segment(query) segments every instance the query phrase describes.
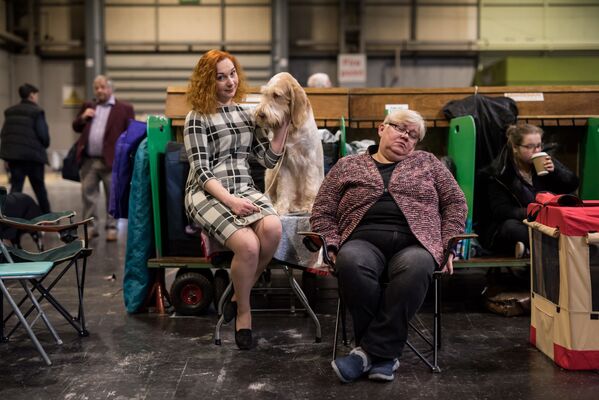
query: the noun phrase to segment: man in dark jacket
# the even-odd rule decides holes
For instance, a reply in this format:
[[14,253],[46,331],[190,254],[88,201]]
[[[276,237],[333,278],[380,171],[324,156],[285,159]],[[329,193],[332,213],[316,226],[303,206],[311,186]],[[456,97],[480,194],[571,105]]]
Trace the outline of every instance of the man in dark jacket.
[[48,128],[45,118],[44,110],[38,105],[39,90],[33,85],[26,83],[19,87],[20,103],[5,110],[5,121],[0,136],[0,157],[7,162],[10,175],[11,193],[22,192],[25,178],[28,177],[42,212],[46,213],[50,212],[50,206],[44,180],[44,168],[48,161],[46,150],[50,143]]
[[[84,103],[72,125],[73,129],[81,135],[78,141],[77,156],[78,161],[81,166],[80,172],[82,188],[83,212],[83,218],[93,217],[97,220],[96,202],[99,196],[99,184],[102,183],[105,195],[106,223],[106,241],[113,241],[117,240],[117,228],[116,221],[108,212],[113,162],[116,142],[121,133],[125,131],[130,119],[134,119],[134,111],[133,106],[114,97],[112,81],[107,76],[99,75],[94,80],[95,100]],[[92,227],[92,236],[98,236],[98,228]]]

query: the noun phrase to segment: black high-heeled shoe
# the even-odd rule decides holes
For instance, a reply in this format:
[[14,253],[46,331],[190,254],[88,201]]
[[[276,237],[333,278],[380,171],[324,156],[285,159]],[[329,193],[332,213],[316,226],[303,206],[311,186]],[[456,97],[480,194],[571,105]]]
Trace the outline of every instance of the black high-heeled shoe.
[[252,334],[252,329],[243,328],[237,331],[236,324],[237,320],[235,318],[234,330],[235,328],[235,340],[236,344],[240,350],[247,350],[251,349],[253,343]]
[[237,331],[235,331],[235,341],[237,345],[240,350],[247,350],[251,349],[253,343],[252,334],[252,330],[250,329],[241,329]]

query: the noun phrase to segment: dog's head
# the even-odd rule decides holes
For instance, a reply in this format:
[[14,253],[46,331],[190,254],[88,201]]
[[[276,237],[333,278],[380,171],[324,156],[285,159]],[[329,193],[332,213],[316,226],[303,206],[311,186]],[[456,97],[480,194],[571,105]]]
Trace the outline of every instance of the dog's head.
[[285,72],[275,74],[261,91],[262,95],[260,103],[256,109],[256,121],[259,126],[270,128],[277,128],[281,126],[284,121],[289,120],[292,126],[296,129],[303,125],[308,116],[309,101],[305,92],[301,86],[293,76]]

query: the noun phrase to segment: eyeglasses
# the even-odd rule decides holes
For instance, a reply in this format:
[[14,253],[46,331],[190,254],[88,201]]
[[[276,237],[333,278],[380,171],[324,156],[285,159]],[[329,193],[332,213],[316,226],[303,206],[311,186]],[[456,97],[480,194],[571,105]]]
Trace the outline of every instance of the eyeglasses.
[[388,122],[385,124],[391,126],[394,130],[396,132],[403,135],[407,135],[409,139],[413,140],[414,141],[418,141],[420,137],[420,133],[414,130],[409,130],[407,127],[393,123]]
[[540,143],[536,144],[520,145],[517,146],[525,148],[528,150],[543,149],[544,145],[544,143]]

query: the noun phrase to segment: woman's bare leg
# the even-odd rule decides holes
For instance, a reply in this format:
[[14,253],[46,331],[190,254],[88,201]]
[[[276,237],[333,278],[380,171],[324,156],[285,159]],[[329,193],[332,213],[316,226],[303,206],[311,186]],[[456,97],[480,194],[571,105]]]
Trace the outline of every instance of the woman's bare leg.
[[251,329],[251,317],[250,296],[251,290],[254,285],[260,257],[260,242],[255,232],[249,228],[244,228],[239,230],[229,237],[225,243],[226,246],[233,251],[234,255],[231,264],[231,276],[235,291],[235,299],[237,303],[237,315],[236,324],[237,330],[245,328]]
[[265,268],[272,258],[278,247],[282,233],[282,229],[281,222],[278,216],[268,215],[255,223],[252,227],[254,230],[260,244],[260,250],[256,273],[254,280],[254,284],[258,279]]

